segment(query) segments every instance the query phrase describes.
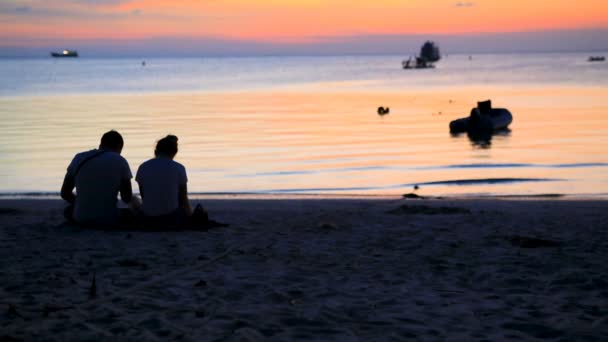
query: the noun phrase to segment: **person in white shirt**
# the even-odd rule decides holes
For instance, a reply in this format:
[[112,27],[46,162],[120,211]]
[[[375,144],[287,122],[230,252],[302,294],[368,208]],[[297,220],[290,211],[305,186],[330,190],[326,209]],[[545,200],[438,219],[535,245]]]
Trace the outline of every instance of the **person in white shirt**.
[[[68,167],[61,189],[61,197],[70,204],[64,212],[66,219],[82,224],[103,225],[117,223],[120,218],[120,213],[117,207],[117,196],[119,192],[124,203],[130,203],[132,199],[131,179],[132,175],[128,163],[120,154],[124,145],[122,137],[118,132],[111,130],[102,136],[99,148],[77,154]],[[76,188],[76,194],[72,191]]]
[[168,135],[158,141],[155,150],[155,158],[149,160],[143,163],[139,168],[136,175],[136,180],[139,186],[142,202],[140,210],[145,217],[155,219],[151,222],[160,223],[183,223],[188,217],[192,215],[192,211],[187,193],[187,176],[185,167],[181,164],[173,160],[178,151],[178,138],[173,135]]

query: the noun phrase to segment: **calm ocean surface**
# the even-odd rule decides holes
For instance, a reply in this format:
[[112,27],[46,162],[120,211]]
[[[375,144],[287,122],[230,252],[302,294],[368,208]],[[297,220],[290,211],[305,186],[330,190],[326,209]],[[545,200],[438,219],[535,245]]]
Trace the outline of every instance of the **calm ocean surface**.
[[[0,59],[0,194],[57,194],[67,166],[74,154],[97,146],[102,133],[113,128],[122,133],[126,143],[123,153],[135,174],[138,166],[153,154],[155,141],[168,133],[180,136],[180,151],[176,159],[187,167],[190,191],[198,193],[353,194],[399,194],[412,192],[415,184],[419,195],[520,195],[559,194],[608,196],[608,63],[587,63],[588,56],[608,53],[571,54],[512,54],[463,56],[450,54],[430,70],[401,70],[401,56],[340,57],[304,57],[144,59],[110,59],[81,58],[75,59]],[[515,115],[511,130],[482,140],[448,134],[449,121],[467,115],[478,100],[492,99],[495,107],[506,107]],[[376,115],[377,106],[389,106],[392,113],[383,117]]]

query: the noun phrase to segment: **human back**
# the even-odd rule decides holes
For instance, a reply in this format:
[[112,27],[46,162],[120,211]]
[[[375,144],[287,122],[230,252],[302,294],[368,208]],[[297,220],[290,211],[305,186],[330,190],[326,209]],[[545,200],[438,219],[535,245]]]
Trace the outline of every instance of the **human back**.
[[187,184],[187,177],[185,167],[181,164],[167,157],[162,156],[158,156],[143,163],[139,168],[136,177],[136,179],[141,189],[145,189],[144,200],[142,204],[141,209],[146,216],[158,216],[170,214],[179,209],[179,188]]
[[[127,161],[119,154],[115,152],[95,149],[77,154],[68,168],[68,173],[72,174],[77,191],[77,195],[74,208],[74,219],[79,222],[100,221],[113,221],[117,219],[118,212],[116,208],[117,202],[117,197],[123,180],[132,178],[131,172]],[[78,168],[86,159],[86,163],[76,172]]]
[[178,151],[178,138],[173,135],[168,135],[158,141],[154,153],[155,157],[143,163],[137,171],[136,180],[139,185],[140,193],[142,197],[142,205],[140,209],[145,216],[152,217],[159,217],[166,216],[177,217],[188,216],[192,213],[187,194],[187,178],[185,166],[173,160]]
[[[122,137],[117,131],[108,131],[102,137],[99,148],[79,153],[73,159],[69,165],[61,189],[61,197],[70,204],[65,212],[67,220],[73,220],[79,223],[103,224],[116,222],[119,217],[119,212],[117,208],[117,196],[120,191],[122,200],[126,203],[130,203],[132,196],[132,191],[130,182],[132,175],[128,163],[120,154],[124,145]],[[76,194],[72,191],[76,188]]]

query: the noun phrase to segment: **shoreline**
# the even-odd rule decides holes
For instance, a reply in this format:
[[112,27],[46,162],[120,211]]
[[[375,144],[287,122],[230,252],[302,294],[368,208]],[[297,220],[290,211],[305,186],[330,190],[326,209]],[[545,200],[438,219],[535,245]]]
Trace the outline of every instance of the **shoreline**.
[[[390,200],[405,199],[422,201],[427,200],[436,200],[455,201],[464,200],[468,201],[503,200],[552,200],[575,201],[599,201],[608,200],[608,193],[567,194],[561,193],[504,194],[453,194],[435,195],[417,194],[413,192],[400,194],[330,193],[286,193],[242,192],[217,192],[201,193],[189,193],[190,201],[195,202],[210,200],[298,200],[363,200],[367,199],[374,200]],[[9,192],[0,194],[0,203],[8,201],[33,200],[54,201],[62,201],[58,192]],[[137,191],[132,194],[141,197]]]
[[5,336],[23,340],[146,339],[195,341],[224,339],[269,340],[374,340],[386,338],[432,340],[510,340],[561,339],[598,341],[608,333],[608,264],[608,200],[516,199],[454,199],[429,200],[365,199],[217,199],[201,201],[212,217],[231,226],[204,232],[154,232],[95,230],[63,225],[61,200],[0,200],[0,307],[0,325]]

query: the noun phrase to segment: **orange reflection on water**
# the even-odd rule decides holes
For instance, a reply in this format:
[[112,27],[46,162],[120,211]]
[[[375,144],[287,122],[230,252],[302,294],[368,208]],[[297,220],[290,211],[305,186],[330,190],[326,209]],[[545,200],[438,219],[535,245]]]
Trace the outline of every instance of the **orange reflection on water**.
[[[3,164],[1,190],[56,191],[68,162],[76,152],[96,147],[100,136],[106,130],[115,129],[123,134],[126,144],[123,152],[134,172],[140,164],[152,156],[156,139],[170,133],[180,136],[180,150],[176,159],[187,167],[192,192],[229,192],[306,189],[316,192],[328,192],[332,189],[350,189],[352,193],[400,193],[410,190],[412,184],[452,180],[495,178],[529,178],[558,179],[564,181],[458,186],[433,185],[422,187],[421,192],[436,194],[465,193],[608,193],[608,181],[604,167],[556,167],[557,164],[608,163],[608,99],[606,89],[588,88],[533,88],[513,90],[506,88],[464,88],[429,91],[417,90],[411,93],[383,92],[330,93],[325,90],[233,93],[174,93],[131,95],[95,95],[0,98],[0,114],[5,123],[0,130],[0,157]],[[448,123],[455,118],[466,116],[477,100],[492,99],[495,107],[508,107],[515,117],[509,134],[494,136],[485,149],[469,140],[466,135],[454,137],[449,134]],[[381,118],[376,112],[378,106],[390,106],[390,114]],[[499,164],[503,167],[473,167],[478,164]],[[505,164],[533,164],[525,167],[509,167]]]

